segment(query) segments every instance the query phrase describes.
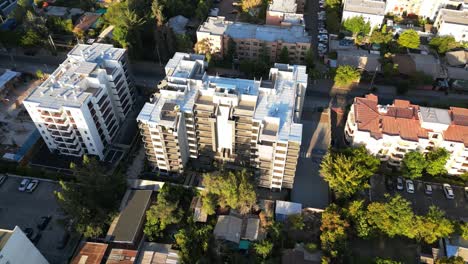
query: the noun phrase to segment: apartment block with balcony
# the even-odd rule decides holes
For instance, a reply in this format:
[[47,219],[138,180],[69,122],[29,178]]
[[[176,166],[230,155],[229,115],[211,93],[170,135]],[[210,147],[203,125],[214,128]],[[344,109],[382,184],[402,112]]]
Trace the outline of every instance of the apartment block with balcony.
[[410,151],[419,151],[424,153],[436,148],[442,147],[448,150],[451,155],[446,165],[447,172],[452,175],[457,175],[468,172],[468,109],[452,107],[448,109],[431,108],[414,105],[405,100],[395,100],[392,105],[379,105],[377,96],[371,94],[362,98],[356,97],[349,113],[345,127],[345,140],[352,145],[365,145],[369,152],[377,156],[391,166],[399,168],[404,155]]
[[135,100],[135,91],[131,75],[128,68],[128,62],[126,50],[117,48],[107,44],[97,44],[89,45],[79,44],[69,52],[66,60],[40,85],[22,102],[42,136],[50,151],[65,155],[80,156],[86,154],[98,156],[103,161],[106,151],[115,138],[122,122],[129,115]]
[[204,39],[208,39],[213,53],[224,55],[228,51],[229,40],[233,40],[236,45],[236,53],[239,59],[258,59],[260,55],[264,52],[270,57],[270,61],[277,61],[280,53],[284,46],[289,50],[289,58],[291,63],[302,64],[305,62],[305,55],[307,51],[311,46],[312,39],[305,30],[305,25],[293,25],[285,27],[270,25],[258,25],[239,22],[228,21],[223,17],[208,17],[207,21],[200,25],[197,31],[197,40],[200,41]]
[[[257,169],[259,185],[268,188],[292,188],[302,135],[302,126],[299,122],[307,83],[306,67],[302,66],[277,64],[270,71],[270,78],[266,80],[257,80],[235,79],[208,75],[205,71],[207,66],[204,56],[177,52],[165,67],[166,77],[160,84],[160,93],[153,98],[152,102],[146,103],[137,119],[140,127],[148,159],[155,169],[163,173],[180,173],[189,159],[201,164],[210,165],[215,160],[226,162]],[[167,132],[172,134],[166,139]],[[168,149],[167,144],[173,144]],[[168,155],[171,150],[173,155]]]

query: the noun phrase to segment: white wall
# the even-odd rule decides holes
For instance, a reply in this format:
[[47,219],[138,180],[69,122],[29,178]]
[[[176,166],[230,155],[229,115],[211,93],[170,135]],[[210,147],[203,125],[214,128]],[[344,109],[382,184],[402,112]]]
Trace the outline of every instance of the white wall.
[[0,264],[24,264],[28,263],[35,264],[47,264],[49,263],[33,244],[21,230],[17,225],[13,231],[13,232],[8,240],[0,252]]
[[383,15],[376,15],[360,13],[345,11],[343,11],[342,20],[342,24],[346,19],[354,17],[361,16],[363,17],[365,21],[370,23],[372,29],[375,27],[381,28],[380,27],[382,24],[384,17]]
[[456,41],[468,41],[468,25],[466,25],[447,23],[442,21],[439,26],[437,34],[441,36],[450,35],[454,37]]

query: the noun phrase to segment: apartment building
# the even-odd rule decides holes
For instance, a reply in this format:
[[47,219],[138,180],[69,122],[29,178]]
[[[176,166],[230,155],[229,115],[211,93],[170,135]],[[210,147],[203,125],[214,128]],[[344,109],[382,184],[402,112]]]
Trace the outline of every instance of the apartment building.
[[257,168],[259,186],[275,189],[292,188],[302,135],[302,124],[298,123],[300,119],[307,82],[306,66],[276,64],[270,71],[270,78],[266,80],[235,79],[209,75],[205,72],[207,65],[203,55],[176,53],[165,67],[166,77],[160,84],[160,92],[150,103],[146,103],[137,118],[145,146],[147,157],[155,169],[162,173],[181,173],[189,159],[196,159],[197,163],[210,164],[216,160]]
[[437,34],[441,36],[449,35],[454,37],[458,41],[468,41],[468,9],[461,10],[457,10],[441,9],[438,14],[434,24],[434,26],[437,30]]
[[281,26],[304,25],[303,11],[304,13],[304,1],[300,0],[273,0],[268,6],[266,13],[266,24],[271,25]]
[[385,1],[373,0],[345,0],[344,3],[342,17],[342,22],[350,18],[361,16],[363,17],[365,21],[370,23],[372,29],[376,27],[379,28],[381,27],[385,15],[386,5]]
[[0,0],[0,17],[4,18],[4,19],[16,8],[17,4],[17,0]]
[[452,107],[448,109],[424,107],[412,104],[405,100],[395,100],[392,105],[379,105],[377,96],[370,94],[363,98],[356,97],[349,113],[345,128],[345,140],[352,145],[365,145],[369,152],[377,156],[391,166],[399,168],[404,155],[410,151],[426,152],[432,149],[441,147],[447,149],[451,155],[446,164],[446,168],[449,174],[454,175],[462,174],[468,171],[468,109]]
[[78,44],[68,53],[67,58],[54,72],[23,101],[24,105],[48,147],[50,151],[65,155],[80,156],[87,154],[98,156],[103,161],[107,147],[113,142],[121,124],[130,112],[134,103],[135,91],[133,82],[128,67],[128,60],[126,50],[117,48],[107,44],[96,44],[90,45]]
[[300,64],[304,63],[306,51],[310,48],[312,39],[305,30],[304,25],[294,25],[286,27],[267,25],[258,25],[239,22],[228,21],[223,17],[208,17],[207,21],[200,25],[197,31],[197,40],[200,41],[204,39],[208,39],[213,53],[217,53],[223,55],[227,52],[230,38],[236,43],[236,53],[240,59],[257,59],[264,51],[269,57],[272,62],[276,61],[283,47],[288,48],[290,60],[291,63]]

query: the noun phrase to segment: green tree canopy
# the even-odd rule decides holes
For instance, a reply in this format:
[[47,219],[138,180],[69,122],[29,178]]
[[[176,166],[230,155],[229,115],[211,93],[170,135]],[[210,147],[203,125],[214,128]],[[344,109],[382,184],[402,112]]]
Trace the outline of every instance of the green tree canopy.
[[444,54],[449,51],[453,49],[461,46],[461,44],[455,40],[453,36],[437,36],[439,37],[435,37],[429,42],[429,46],[435,49],[436,49],[439,54]]
[[460,256],[454,256],[450,257],[442,257],[436,260],[436,264],[463,264],[465,263],[463,258]]
[[376,258],[375,260],[375,264],[403,264],[401,263],[402,262],[396,261],[389,259]]
[[204,174],[203,183],[205,189],[202,194],[203,209],[209,214],[213,214],[217,204],[223,207],[229,206],[230,208],[237,209],[242,214],[249,213],[254,205],[256,205],[256,195],[254,186],[250,179],[252,179],[251,174],[245,170],[239,171],[227,171],[223,170],[219,173]]
[[390,42],[393,38],[393,36],[391,32],[387,32],[386,30],[386,26],[384,25],[382,29],[383,30],[374,29],[370,37],[370,42],[372,43],[381,44],[385,44]]
[[327,153],[322,161],[320,171],[324,178],[329,184],[331,188],[344,197],[350,197],[358,191],[365,189],[369,187],[368,181],[373,174],[378,170],[380,163],[379,159],[369,154],[363,146],[356,148],[348,148],[342,151],[330,151]]
[[160,190],[157,197],[156,203],[150,207],[146,214],[146,221],[144,229],[144,232],[148,237],[151,242],[162,236],[164,231],[168,225],[175,224],[179,223],[183,217],[184,213],[179,203],[185,191],[183,187],[179,186],[175,186],[170,184],[165,184]]
[[345,218],[341,214],[340,208],[334,204],[329,205],[322,214],[322,221],[320,229],[322,233],[321,232],[320,238],[322,250],[326,252],[332,257],[336,258],[344,247],[348,236],[347,231],[349,224]]
[[294,215],[289,215],[287,219],[287,222],[290,227],[295,230],[303,230],[304,226],[305,226],[304,221],[302,214],[292,214]]
[[[338,11],[334,9],[327,11],[327,16],[325,21],[327,28],[327,30],[331,33],[338,33],[340,30],[340,21],[341,17],[339,15]],[[327,10],[329,10],[328,7]]]
[[371,29],[370,23],[365,21],[363,17],[361,16],[354,16],[356,17],[349,18],[344,21],[343,25],[345,29],[353,33],[353,36],[362,35],[368,35]]
[[207,225],[199,226],[190,218],[188,221],[188,225],[186,228],[179,230],[175,237],[176,244],[179,248],[179,256],[182,263],[194,263],[195,260],[197,264],[198,263],[205,263],[206,255],[210,248],[210,244],[212,239],[213,233],[213,228],[211,225]]
[[415,49],[419,48],[420,42],[420,38],[417,32],[411,29],[403,32],[399,37],[397,42],[400,46],[408,48]]
[[284,46],[281,50],[278,58],[278,62],[281,63],[285,63],[285,64],[289,63],[289,53],[288,48]]
[[418,151],[413,151],[406,153],[402,161],[402,165],[403,165],[402,169],[403,173],[404,176],[411,179],[415,179],[421,177],[425,168],[426,168],[426,160],[423,154]]
[[446,149],[442,148],[436,148],[426,154],[427,163],[426,172],[432,176],[436,176],[440,175],[447,174],[447,170],[446,170],[445,166],[450,155],[450,154]]
[[334,76],[334,81],[336,85],[341,86],[346,86],[351,84],[354,82],[359,81],[361,75],[359,71],[353,67],[348,65],[342,65],[337,68],[335,78]]
[[431,206],[427,215],[423,216],[417,216],[416,220],[418,233],[417,238],[424,241],[429,244],[436,242],[440,238],[447,237],[453,233],[455,229],[454,224],[449,220],[444,217],[444,212],[443,212],[435,206]]
[[467,222],[463,222],[458,225],[458,230],[459,228],[458,232],[461,236],[463,239],[468,240],[468,224]]
[[371,225],[369,223],[368,215],[366,209],[365,200],[355,200],[350,203],[346,211],[347,218],[350,219],[353,226],[357,233],[358,237],[365,238],[369,238],[374,232],[375,228]]
[[273,248],[273,243],[270,241],[266,240],[262,240],[262,241],[255,243],[253,246],[254,249],[256,254],[259,255],[262,259],[266,259],[267,258],[271,255]]
[[75,226],[77,231],[87,237],[95,238],[103,235],[107,227],[116,213],[122,197],[126,189],[126,178],[121,174],[108,174],[107,169],[100,164],[96,159],[85,156],[84,155],[82,165],[71,164],[71,169],[77,182],[66,182],[60,181],[61,190],[54,192],[63,210],[74,220]]

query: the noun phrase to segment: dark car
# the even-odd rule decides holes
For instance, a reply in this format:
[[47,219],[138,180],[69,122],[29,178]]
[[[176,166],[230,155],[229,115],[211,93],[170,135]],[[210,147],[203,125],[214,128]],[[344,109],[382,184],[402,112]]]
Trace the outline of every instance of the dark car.
[[31,239],[32,235],[33,237],[34,232],[33,228],[25,228],[24,232],[29,239]]
[[37,224],[38,229],[43,230],[46,228],[51,219],[51,216],[43,216],[40,221],[38,225]]
[[393,191],[394,189],[394,181],[391,179],[387,178],[386,181],[386,187],[388,191]]
[[41,233],[37,232],[39,233],[37,233],[30,238],[31,242],[36,245],[40,240],[42,236]]
[[58,241],[57,249],[64,249],[66,246],[70,238],[70,234],[67,232],[65,232],[63,236],[61,238],[59,242]]

